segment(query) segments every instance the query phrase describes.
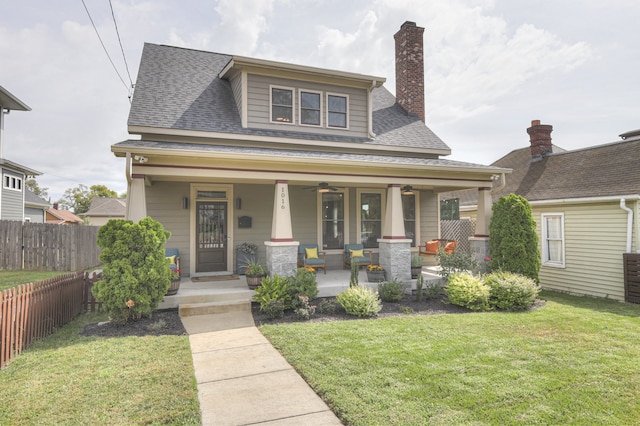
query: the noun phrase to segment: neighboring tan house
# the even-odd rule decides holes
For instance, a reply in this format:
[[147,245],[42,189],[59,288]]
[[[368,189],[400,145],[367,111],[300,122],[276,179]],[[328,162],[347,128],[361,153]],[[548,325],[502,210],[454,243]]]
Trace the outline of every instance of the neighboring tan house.
[[[161,222],[172,234],[166,246],[180,249],[183,276],[234,270],[236,246],[244,242],[258,244],[260,257],[271,273],[290,274],[297,265],[298,244],[316,244],[327,253],[328,269],[343,269],[344,244],[359,243],[371,251],[390,276],[405,281],[410,279],[410,258],[425,241],[439,237],[438,193],[461,189],[480,191],[482,201],[491,202],[486,190],[494,176],[510,172],[501,168],[444,159],[451,149],[424,124],[424,96],[423,28],[406,21],[396,35],[396,98],[383,85],[386,79],[381,77],[154,44],[144,46],[128,123],[128,133],[141,136],[112,145],[112,153],[127,160],[128,199],[127,217],[136,221],[148,215]],[[475,245],[477,254],[486,251],[488,229],[480,217]]]
[[25,221],[25,182],[28,177],[41,175],[40,172],[5,159],[3,158],[4,128],[5,115],[8,115],[12,111],[29,111],[32,109],[0,85],[0,169],[2,180],[2,186],[0,190],[0,220],[8,220]]
[[65,225],[81,225],[84,223],[83,219],[77,216],[73,213],[67,210],[63,210],[59,209],[58,203],[54,203],[53,207],[48,209],[46,213],[46,223],[52,224]]
[[46,212],[51,207],[50,203],[37,195],[27,188],[25,188],[24,215],[25,222],[38,223],[46,223]]
[[[570,151],[559,149],[551,143],[552,126],[542,124],[537,120],[526,130],[530,136],[530,146],[513,151],[492,164],[497,167],[505,167],[514,170],[506,179],[506,186],[493,192],[494,203],[501,196],[513,193],[523,196],[530,202],[539,237],[542,264],[539,275],[541,284],[544,288],[574,293],[625,300],[624,283],[623,252],[640,252],[640,223],[637,218],[640,211],[640,130],[621,134],[622,141]],[[470,191],[442,194],[442,199],[460,199],[460,216],[476,217],[476,195]]]
[[85,213],[78,215],[84,218],[86,224],[94,226],[101,226],[107,223],[111,219],[124,219],[126,211],[126,199],[122,198],[117,198],[99,197],[92,200],[89,210]]

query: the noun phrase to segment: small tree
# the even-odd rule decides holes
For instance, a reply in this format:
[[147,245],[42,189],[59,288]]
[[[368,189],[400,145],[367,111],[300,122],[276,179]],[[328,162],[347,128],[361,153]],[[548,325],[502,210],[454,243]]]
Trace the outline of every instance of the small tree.
[[533,219],[530,205],[524,197],[513,194],[501,197],[493,206],[490,226],[491,270],[499,270],[521,274],[538,282],[538,277],[541,261],[535,222]]
[[155,310],[170,286],[170,271],[165,255],[164,245],[170,235],[159,222],[147,217],[136,223],[129,220],[111,220],[99,230],[97,243],[103,249],[99,259],[104,263],[103,279],[95,284],[92,291],[96,299],[102,302],[113,321],[123,324],[130,319],[137,319],[144,315],[148,315]]

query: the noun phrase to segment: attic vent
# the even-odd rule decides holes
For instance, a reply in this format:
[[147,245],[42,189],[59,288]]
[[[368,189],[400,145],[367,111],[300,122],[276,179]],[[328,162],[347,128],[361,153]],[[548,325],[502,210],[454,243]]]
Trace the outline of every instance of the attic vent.
[[640,136],[640,129],[636,129],[638,130],[634,130],[623,133],[619,135],[623,140],[627,140],[626,139],[638,136]]

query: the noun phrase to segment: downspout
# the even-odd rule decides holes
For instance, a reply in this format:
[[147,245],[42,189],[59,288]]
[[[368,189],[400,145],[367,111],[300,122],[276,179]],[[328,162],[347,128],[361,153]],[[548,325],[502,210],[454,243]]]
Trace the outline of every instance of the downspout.
[[373,109],[372,93],[373,89],[377,86],[377,82],[374,80],[371,85],[368,91],[368,119],[367,117],[368,123],[368,136],[373,139],[376,137],[376,134],[374,133],[372,128],[373,124],[372,115],[373,114],[372,107]]
[[627,234],[626,249],[626,253],[631,253],[632,238],[633,214],[633,210],[627,207],[626,208],[626,203],[624,198],[620,198],[620,208],[627,212]]
[[502,190],[506,185],[506,175],[505,173],[501,173],[500,177],[501,179],[500,185],[497,187],[492,189],[491,192],[492,193],[496,193]]
[[130,199],[131,191],[131,153],[126,151],[126,159],[125,172],[127,184],[127,188],[126,209],[126,219],[130,218],[130,209],[131,197]]

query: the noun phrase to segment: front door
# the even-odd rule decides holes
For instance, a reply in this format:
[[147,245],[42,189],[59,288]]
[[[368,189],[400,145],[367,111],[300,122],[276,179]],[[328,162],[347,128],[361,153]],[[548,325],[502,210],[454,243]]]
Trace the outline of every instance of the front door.
[[197,210],[196,214],[197,220],[196,233],[197,237],[196,254],[196,272],[206,272],[227,271],[227,202],[197,202],[196,205]]

